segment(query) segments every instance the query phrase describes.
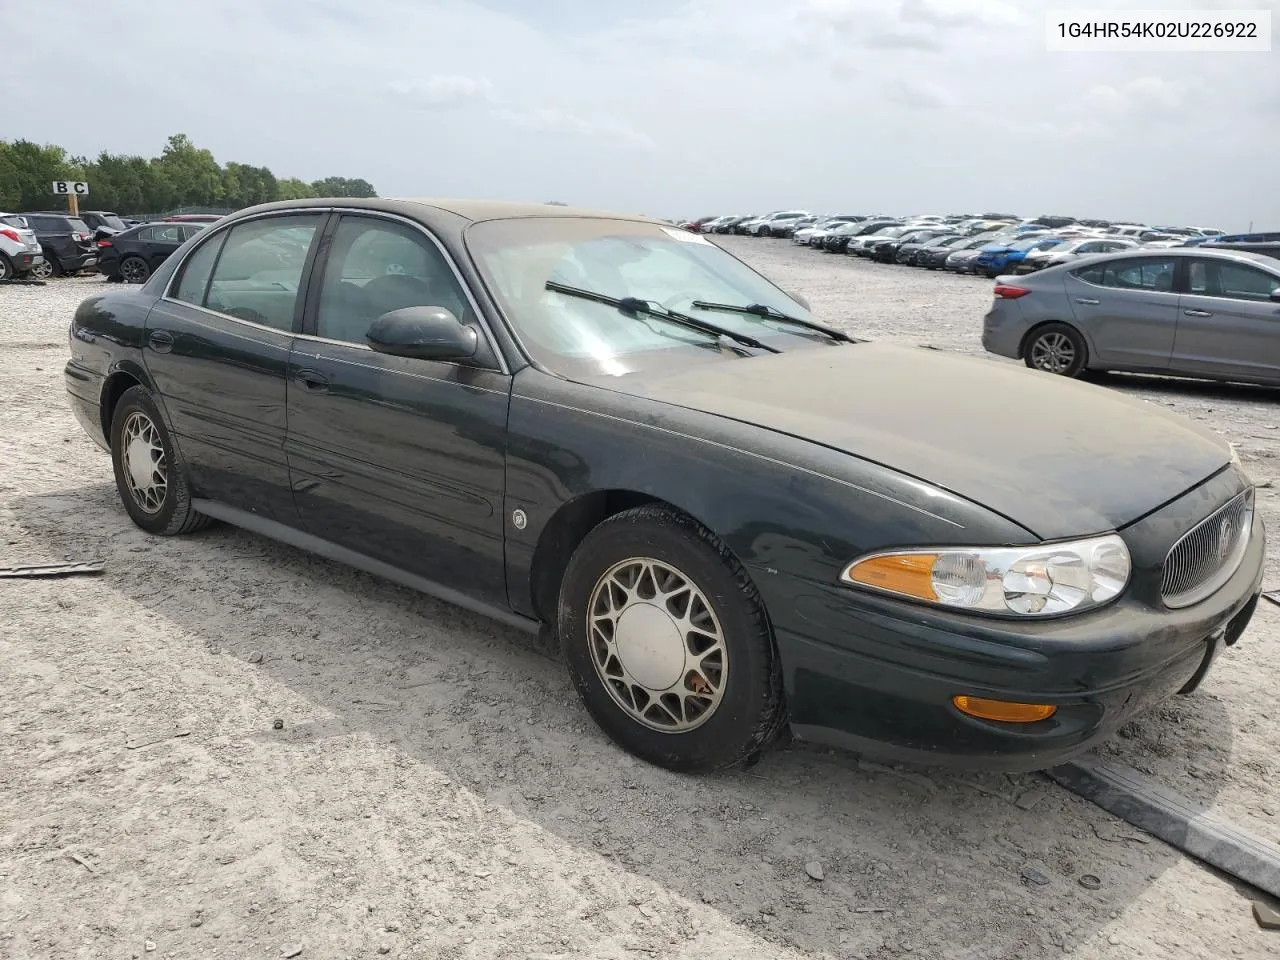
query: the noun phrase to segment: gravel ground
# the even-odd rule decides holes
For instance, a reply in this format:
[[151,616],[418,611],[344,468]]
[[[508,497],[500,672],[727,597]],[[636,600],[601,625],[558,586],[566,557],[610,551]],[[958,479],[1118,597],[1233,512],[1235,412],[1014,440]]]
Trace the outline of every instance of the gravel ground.
[[[903,958],[1204,958],[1276,956],[1280,934],[1259,931],[1249,913],[1248,892],[1035,775],[989,776],[875,766],[844,754],[793,746],[773,751],[749,771],[691,780],[640,764],[608,744],[578,705],[562,670],[512,631],[350,570],[223,526],[186,539],[153,540],[132,526],[117,503],[108,460],[82,435],[63,402],[64,331],[77,302],[101,287],[89,279],[0,289],[0,558],[6,563],[104,558],[105,577],[0,583],[0,958],[140,957],[311,958]],[[1164,706],[1105,749],[1274,841],[1279,841],[1277,668],[1268,654],[1280,630],[1280,610],[1265,603],[1242,642],[1227,652],[1198,694]],[[730,238],[725,245],[811,300],[820,316],[863,335],[976,354],[991,283],[822,255],[781,242]],[[1236,443],[1260,482],[1277,479],[1276,392],[1113,377],[1104,382],[1202,420]],[[1260,505],[1272,529],[1280,529],[1275,488],[1261,490]],[[1267,586],[1280,586],[1275,550],[1270,554]],[[1045,885],[1022,879],[1028,866],[1044,873]],[[1101,878],[1100,890],[1079,884],[1085,873]]]

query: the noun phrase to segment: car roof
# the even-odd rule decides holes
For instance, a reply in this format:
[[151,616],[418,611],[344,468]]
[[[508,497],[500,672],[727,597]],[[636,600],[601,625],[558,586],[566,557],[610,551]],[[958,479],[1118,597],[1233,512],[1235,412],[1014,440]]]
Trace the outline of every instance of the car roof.
[[385,211],[419,219],[430,210],[439,211],[473,223],[490,220],[526,218],[561,219],[570,218],[607,218],[667,225],[665,221],[646,216],[593,209],[535,203],[488,200],[400,197],[396,198],[315,198],[274,202],[240,210],[232,216],[238,219],[244,214],[302,207],[328,206]]

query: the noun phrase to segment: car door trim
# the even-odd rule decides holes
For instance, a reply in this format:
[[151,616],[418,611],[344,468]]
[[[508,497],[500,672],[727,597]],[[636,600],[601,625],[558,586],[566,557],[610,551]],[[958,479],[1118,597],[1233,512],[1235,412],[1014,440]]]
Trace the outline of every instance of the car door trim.
[[[905,508],[958,528],[964,530],[964,524],[873,489],[796,464],[729,444],[647,423],[544,399],[512,393],[511,401],[524,400],[565,410],[597,417],[624,424],[642,427],[671,436],[706,444],[727,451],[744,455],[847,487]],[[926,481],[918,481],[930,485]]]
[[212,500],[192,499],[192,507],[198,512],[272,539],[399,584],[450,604],[531,634],[539,633],[540,621],[474,599],[459,591],[411,573],[351,549],[270,519]]
[[[448,250],[434,234],[422,224],[410,218],[383,211],[336,206],[329,208],[335,216],[326,230],[323,268],[327,268],[329,251],[326,246],[344,216],[356,216],[366,219],[390,221],[410,227],[427,237],[445,262],[473,312],[475,320],[497,364],[496,372],[511,377],[512,372],[473,292]],[[301,331],[297,334],[300,339],[325,343],[333,343],[370,350],[368,345],[322,337],[305,331],[314,323],[314,307],[308,297]],[[441,360],[435,361],[462,368],[495,370],[491,365],[480,365]],[[313,266],[309,286],[323,282],[323,270],[316,271]]]
[[[292,351],[295,357],[317,359],[360,367],[379,373],[405,376],[416,379],[439,383],[464,389],[504,396],[509,395],[510,390],[497,390],[406,370],[397,370],[365,363],[331,354],[311,354],[302,349],[295,343]],[[336,340],[327,340],[323,338],[312,338],[298,337],[299,340],[313,340],[334,345],[371,351],[369,347]],[[492,374],[510,377],[491,368],[449,363],[449,365],[462,369],[483,371]],[[429,361],[442,363],[447,361]]]

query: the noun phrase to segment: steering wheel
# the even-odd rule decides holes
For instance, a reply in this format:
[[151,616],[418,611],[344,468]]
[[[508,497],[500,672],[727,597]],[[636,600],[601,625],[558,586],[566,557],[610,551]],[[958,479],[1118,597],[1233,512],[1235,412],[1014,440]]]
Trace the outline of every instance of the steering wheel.
[[227,315],[250,322],[265,325],[269,325],[266,317],[257,311],[245,306],[233,306],[224,311]]

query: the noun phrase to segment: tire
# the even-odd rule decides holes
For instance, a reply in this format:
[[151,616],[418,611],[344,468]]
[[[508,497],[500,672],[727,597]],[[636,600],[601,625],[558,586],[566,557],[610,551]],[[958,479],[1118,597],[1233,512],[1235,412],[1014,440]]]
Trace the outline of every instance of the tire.
[[151,269],[145,260],[136,256],[127,256],[120,262],[120,274],[126,284],[144,284],[151,274]]
[[39,264],[33,267],[29,274],[32,279],[43,281],[50,279],[54,275],[54,263],[46,256]]
[[[573,554],[561,585],[558,616],[561,650],[582,702],[595,721],[617,745],[646,761],[676,772],[704,772],[735,766],[754,757],[775,738],[784,721],[781,675],[764,604],[745,569],[715,536],[692,519],[666,507],[648,505],[616,514],[591,531]],[[629,631],[615,629],[624,616],[631,620]],[[666,593],[666,604],[646,602]],[[682,643],[677,618],[682,619],[686,630]],[[594,617],[592,610],[614,612]],[[629,649],[631,665],[622,664]]]
[[16,272],[11,263],[5,254],[0,253],[0,282],[6,282],[15,279]]
[[1072,378],[1079,376],[1084,369],[1088,359],[1087,346],[1082,336],[1075,328],[1061,322],[1051,322],[1034,329],[1027,338],[1023,352],[1024,361],[1029,368]]
[[[113,412],[110,434],[111,455],[118,492],[126,511],[135,524],[150,533],[165,536],[192,533],[208,525],[209,518],[193,509],[184,466],[150,391],[140,385],[124,391]],[[146,496],[134,492],[146,481],[141,478],[148,473],[147,478],[151,483]],[[144,472],[144,455],[157,467],[149,472]],[[130,465],[138,465],[138,471],[131,472]],[[163,478],[163,484],[153,482]]]

